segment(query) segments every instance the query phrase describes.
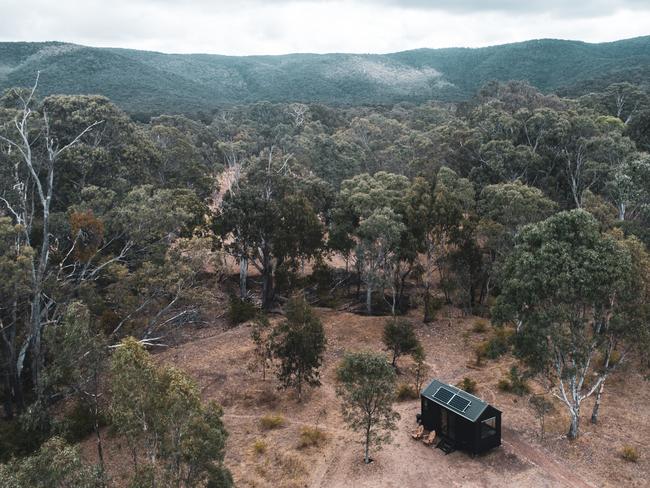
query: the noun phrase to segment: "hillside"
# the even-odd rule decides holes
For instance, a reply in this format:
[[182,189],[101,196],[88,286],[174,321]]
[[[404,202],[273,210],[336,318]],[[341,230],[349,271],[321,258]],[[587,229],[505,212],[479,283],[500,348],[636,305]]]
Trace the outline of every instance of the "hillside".
[[42,70],[40,93],[97,93],[105,95],[131,113],[191,112],[206,111],[221,105],[257,101],[297,101],[345,104],[372,104],[431,99],[454,101],[466,99],[488,80],[526,80],[543,91],[557,91],[574,94],[617,81],[643,81],[650,72],[650,36],[607,43],[591,44],[577,41],[539,40],[482,48],[421,49],[383,55],[363,54],[293,54],[278,56],[252,56],[238,57],[201,54],[166,54],[144,51],[89,47],[55,42],[39,43],[0,43],[0,89],[32,83],[36,70]]

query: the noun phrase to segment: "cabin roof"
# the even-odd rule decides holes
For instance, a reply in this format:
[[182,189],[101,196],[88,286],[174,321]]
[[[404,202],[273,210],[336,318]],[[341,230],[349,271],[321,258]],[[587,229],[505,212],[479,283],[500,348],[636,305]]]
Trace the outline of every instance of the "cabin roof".
[[489,404],[475,396],[456,387],[446,384],[434,379],[421,393],[421,395],[446,409],[459,415],[473,422],[477,421],[486,409],[488,408]]

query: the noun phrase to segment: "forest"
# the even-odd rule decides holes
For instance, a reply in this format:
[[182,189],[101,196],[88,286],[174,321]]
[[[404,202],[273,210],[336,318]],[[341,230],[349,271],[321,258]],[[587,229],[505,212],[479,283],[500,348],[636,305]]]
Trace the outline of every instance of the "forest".
[[[393,409],[399,381],[414,365],[416,400],[432,354],[421,344],[421,330],[434,337],[443,333],[436,320],[452,308],[491,332],[475,350],[476,364],[507,356],[514,366],[503,389],[525,389],[528,381],[544,387],[564,416],[565,442],[579,442],[584,423],[599,424],[610,381],[618,375],[650,372],[650,89],[645,84],[615,83],[573,98],[543,93],[523,81],[487,82],[467,101],[338,106],[321,103],[250,103],[215,109],[209,119],[159,114],[146,123],[135,120],[105,97],[97,95],[40,95],[38,81],[31,86],[7,89],[0,100],[0,486],[100,486],[229,487],[242,476],[232,476],[225,402],[207,401],[194,375],[157,357],[192,337],[220,327],[249,341],[256,375],[293,395],[295,404],[309,403],[313,391],[332,377],[319,374],[326,354],[341,339],[325,333],[322,315],[342,310],[381,321],[385,351],[344,351],[337,362],[336,391],[344,424],[364,438],[366,463],[370,449],[387,443],[399,416]],[[302,431],[306,446],[320,442],[317,431]],[[116,476],[114,444],[120,445],[120,478]],[[377,404],[376,417],[363,410],[370,398]],[[245,373],[250,364],[231,365]]]

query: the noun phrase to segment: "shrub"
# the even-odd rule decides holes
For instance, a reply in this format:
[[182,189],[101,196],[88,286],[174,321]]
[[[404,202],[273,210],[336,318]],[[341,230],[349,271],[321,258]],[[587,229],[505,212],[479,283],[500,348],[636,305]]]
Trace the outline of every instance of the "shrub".
[[506,378],[503,378],[499,380],[497,385],[499,390],[503,391],[504,392],[510,392],[511,390],[511,385],[510,381]]
[[265,430],[270,430],[279,428],[285,426],[285,419],[282,415],[276,414],[268,414],[260,418],[260,423],[261,427]]
[[413,386],[409,384],[403,383],[398,386],[397,393],[397,399],[400,401],[413,400],[419,398],[419,394]]
[[525,373],[520,373],[517,367],[513,366],[510,370],[506,378],[502,378],[498,383],[498,388],[502,391],[512,393],[520,396],[529,393],[530,389],[527,383]]
[[441,310],[445,303],[444,299],[440,297],[436,296],[432,296],[428,299],[428,303],[427,305],[428,309],[428,313],[426,315],[432,319],[432,320],[436,318],[437,312]]
[[328,292],[334,280],[334,270],[321,259],[319,259],[314,266],[311,274],[309,277],[309,283],[316,287],[319,292]]
[[318,446],[325,442],[326,438],[326,434],[318,428],[314,427],[304,427],[300,429],[300,434],[298,446],[299,449],[306,448],[314,446]]
[[627,445],[622,448],[621,453],[621,457],[626,461],[635,463],[637,462],[639,458],[639,454],[638,450],[634,447],[629,445]]
[[486,332],[488,329],[488,322],[484,319],[479,319],[474,322],[474,323],[472,327],[472,332],[481,334]]
[[477,366],[481,366],[486,356],[486,351],[488,342],[484,341],[476,346],[474,350],[475,356],[475,363]]
[[[95,419],[94,415],[89,406],[80,402],[77,402],[61,423],[58,429],[63,437],[68,443],[75,444],[79,442],[88,436],[93,433]],[[99,419],[99,427],[107,426],[107,420],[105,416],[100,413]]]
[[496,359],[510,350],[511,340],[513,334],[512,330],[502,327],[497,327],[490,338],[484,343],[484,347],[485,357],[492,359]]
[[476,392],[477,388],[477,382],[469,377],[465,377],[462,381],[457,384],[458,388],[467,392],[471,394]]
[[254,453],[259,455],[265,453],[267,450],[268,445],[265,441],[261,439],[256,439],[252,446],[252,449]]
[[231,297],[229,302],[228,317],[229,323],[232,325],[237,325],[246,322],[255,318],[257,311],[254,305],[250,301],[241,299],[237,297]]

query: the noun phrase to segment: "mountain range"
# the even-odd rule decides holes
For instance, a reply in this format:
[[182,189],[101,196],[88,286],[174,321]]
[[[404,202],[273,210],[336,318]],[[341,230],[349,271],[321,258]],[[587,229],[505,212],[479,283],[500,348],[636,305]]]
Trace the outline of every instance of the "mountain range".
[[33,83],[37,70],[41,72],[39,94],[103,94],[132,114],[185,113],[207,112],[220,106],[259,101],[294,101],[342,104],[377,104],[434,99],[445,101],[462,101],[472,96],[481,85],[490,80],[525,80],[543,91],[574,95],[600,88],[617,81],[646,82],[650,77],[650,36],[595,44],[576,41],[544,39],[480,48],[419,49],[388,54],[294,54],[271,56],[226,56],[206,54],[174,54],[114,48],[98,48],[58,42],[0,42],[0,90],[15,86],[28,86]]

